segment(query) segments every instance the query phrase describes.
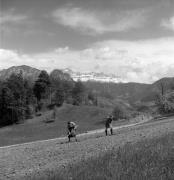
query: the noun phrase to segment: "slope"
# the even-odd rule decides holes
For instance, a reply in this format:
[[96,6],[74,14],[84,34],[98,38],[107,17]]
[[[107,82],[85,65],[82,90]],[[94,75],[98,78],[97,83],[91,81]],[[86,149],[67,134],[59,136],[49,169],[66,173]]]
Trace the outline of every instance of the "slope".
[[76,106],[65,104],[63,106],[57,109],[56,118],[54,122],[50,123],[46,123],[46,121],[51,119],[52,117],[52,113],[54,112],[50,111],[44,112],[42,116],[27,120],[22,124],[20,124],[9,126],[2,128],[0,128],[0,146],[8,145],[39,140],[48,139],[63,136],[65,136],[67,132],[66,128],[67,124],[68,121],[72,121],[76,122],[79,126],[78,131],[78,133],[85,132],[91,130],[97,129],[103,127],[103,121],[104,119],[108,114],[111,110],[92,106]]
[[165,120],[148,122],[147,124],[143,124],[138,126],[121,129],[114,132],[114,136],[110,136],[106,137],[101,134],[94,138],[88,138],[79,142],[71,143],[60,143],[58,140],[21,146],[8,148],[4,148],[0,149],[0,166],[1,168],[0,179],[36,179],[49,179],[51,176],[54,180],[57,177],[54,175],[61,173],[65,176],[67,165],[77,163],[83,161],[92,157],[97,157],[101,154],[109,150],[115,149],[120,147],[127,143],[133,143],[146,139],[157,137],[167,133],[174,132],[174,122],[173,117]]

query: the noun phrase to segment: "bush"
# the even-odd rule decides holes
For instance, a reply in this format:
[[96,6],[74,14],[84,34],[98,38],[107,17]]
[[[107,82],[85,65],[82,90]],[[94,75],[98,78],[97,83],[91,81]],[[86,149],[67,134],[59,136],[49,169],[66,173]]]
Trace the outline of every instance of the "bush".
[[173,113],[174,111],[174,102],[173,102],[174,100],[173,93],[169,93],[162,96],[162,95],[157,96],[156,103],[156,104],[158,107],[159,113],[164,114]]
[[113,110],[112,114],[113,114],[115,120],[124,119],[128,119],[130,115],[128,111],[127,109],[126,111],[126,108],[120,105],[116,105]]

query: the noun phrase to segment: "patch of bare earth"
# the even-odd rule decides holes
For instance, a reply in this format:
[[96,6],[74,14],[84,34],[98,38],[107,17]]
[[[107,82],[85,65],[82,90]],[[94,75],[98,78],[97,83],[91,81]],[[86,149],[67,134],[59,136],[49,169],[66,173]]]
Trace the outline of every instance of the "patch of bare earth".
[[129,127],[114,131],[114,135],[106,137],[104,136],[104,132],[96,134],[95,137],[90,135],[82,136],[78,138],[79,142],[67,143],[60,140],[56,140],[44,142],[40,142],[32,144],[22,145],[14,147],[0,148],[0,179],[30,179],[35,178],[46,177],[56,171],[56,172],[66,167],[67,164],[71,162],[77,162],[83,159],[98,155],[98,154],[111,149],[114,147],[118,147],[128,143],[136,142],[146,138],[152,138],[157,137],[170,132],[174,132],[174,118],[169,118],[164,120],[159,121],[155,121],[144,124],[138,125],[133,127]]

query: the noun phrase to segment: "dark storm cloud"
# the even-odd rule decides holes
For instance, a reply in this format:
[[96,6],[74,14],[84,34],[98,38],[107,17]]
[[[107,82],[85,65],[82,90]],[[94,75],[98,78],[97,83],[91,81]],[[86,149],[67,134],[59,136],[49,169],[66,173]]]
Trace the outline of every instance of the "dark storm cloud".
[[[90,0],[86,1],[82,0],[9,0],[1,0],[1,14],[8,17],[8,23],[4,24],[2,29],[4,29],[3,36],[3,46],[2,48],[17,49],[30,53],[35,52],[39,52],[60,47],[69,46],[75,49],[82,49],[97,41],[110,40],[114,39],[127,40],[149,39],[162,37],[173,36],[172,21],[170,20],[174,14],[174,0],[95,0]],[[15,20],[17,21],[25,17],[27,19],[20,24],[15,24]],[[13,14],[6,14],[13,8]]]

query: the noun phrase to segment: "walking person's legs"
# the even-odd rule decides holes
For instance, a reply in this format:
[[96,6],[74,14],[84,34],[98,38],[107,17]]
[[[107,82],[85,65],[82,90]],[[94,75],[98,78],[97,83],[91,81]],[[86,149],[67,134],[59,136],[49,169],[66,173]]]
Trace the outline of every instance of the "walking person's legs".
[[70,138],[71,138],[69,133],[68,135],[68,139],[70,143]]
[[69,128],[68,137],[69,143],[71,140],[72,134],[72,130],[73,129]]
[[72,134],[75,139],[76,143],[77,142],[76,131],[76,129],[74,129],[73,134]]
[[113,130],[111,126],[110,131],[112,136],[113,134]]
[[75,134],[75,140],[77,143],[77,139]]
[[107,135],[107,129],[106,127],[105,131],[106,137]]

